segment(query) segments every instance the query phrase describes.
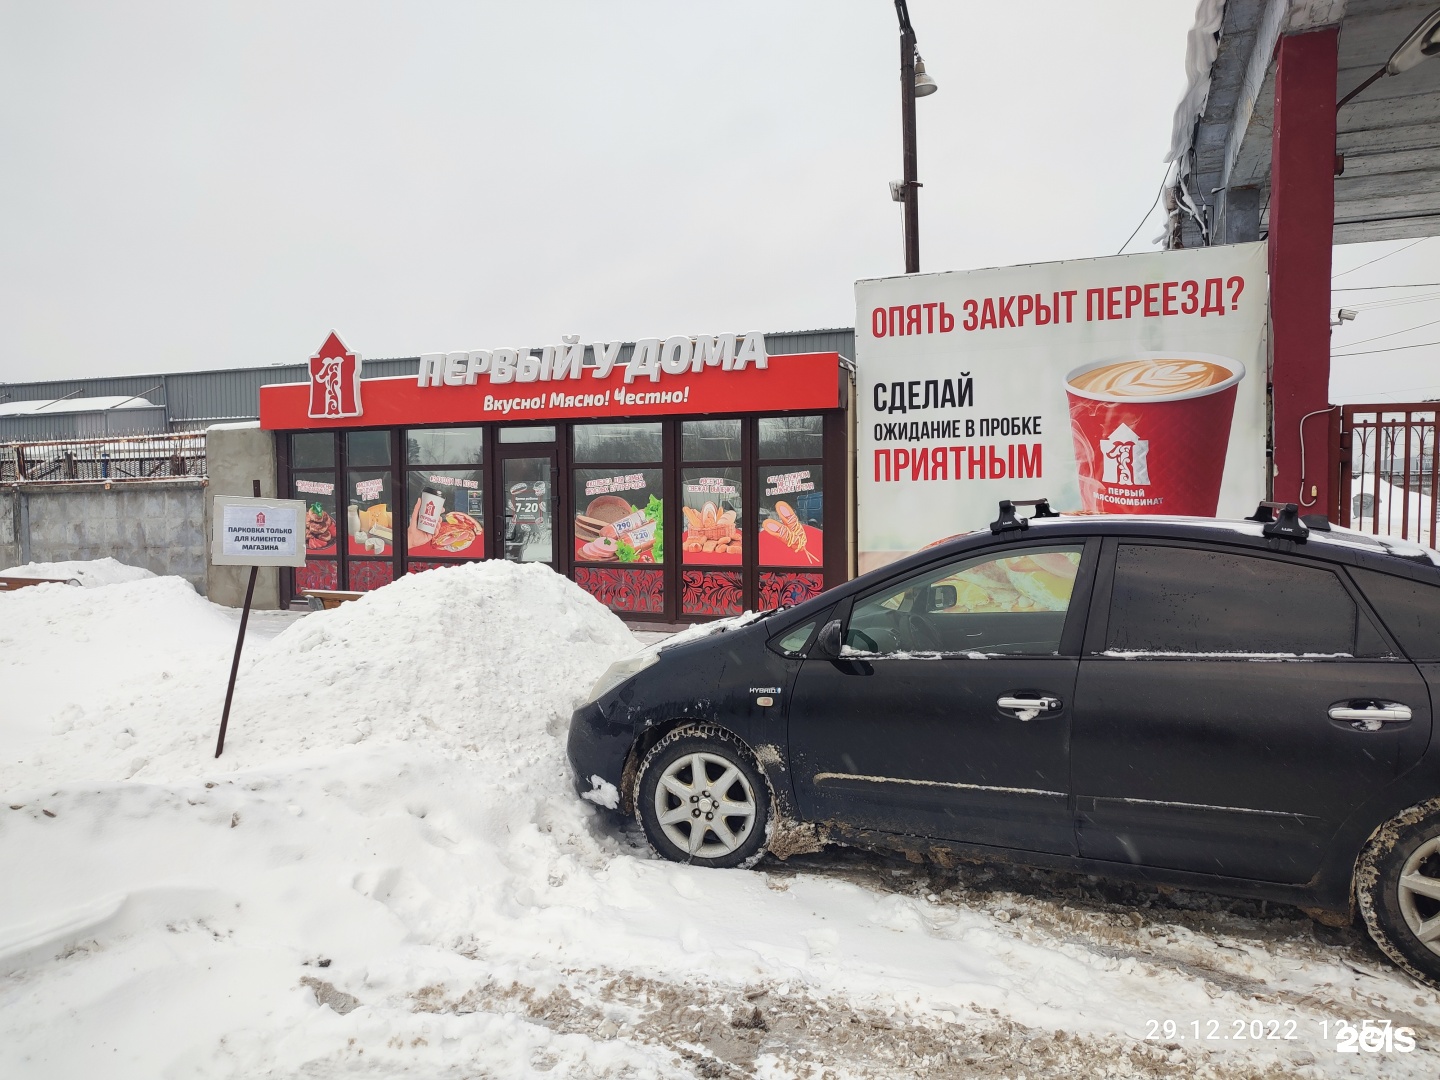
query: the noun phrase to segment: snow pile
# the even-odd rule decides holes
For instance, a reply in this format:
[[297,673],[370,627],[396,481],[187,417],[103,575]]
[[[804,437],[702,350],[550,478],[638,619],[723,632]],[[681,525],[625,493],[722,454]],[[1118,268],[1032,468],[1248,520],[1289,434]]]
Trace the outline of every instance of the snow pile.
[[128,565],[110,557],[97,560],[39,563],[33,562],[11,568],[0,570],[0,576],[76,580],[86,587],[94,588],[153,578],[157,575],[144,568]]
[[222,763],[230,768],[266,761],[318,747],[337,747],[370,739],[401,742],[421,738],[430,746],[489,762],[534,761],[562,746],[570,715],[582,696],[611,662],[636,650],[636,642],[622,622],[584,591],[540,564],[473,563],[408,576],[353,603],[304,618],[275,639],[272,647],[244,671],[232,714],[232,731]]
[[[79,777],[124,777],[132,774],[135,755],[126,751],[134,741],[134,700],[188,680],[223,696],[227,647],[233,650],[236,622],[227,610],[206,602],[186,580],[140,573],[145,577],[97,589],[43,584],[0,594],[0,788],[9,792]],[[155,711],[167,708],[168,692],[156,700]],[[55,564],[82,570],[92,564]]]

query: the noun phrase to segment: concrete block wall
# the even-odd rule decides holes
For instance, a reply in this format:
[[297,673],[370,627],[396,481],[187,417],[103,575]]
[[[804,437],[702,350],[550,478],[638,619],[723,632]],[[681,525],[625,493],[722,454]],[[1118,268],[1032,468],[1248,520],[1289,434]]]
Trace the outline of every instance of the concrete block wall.
[[0,488],[0,569],[16,565],[21,562],[16,528],[18,499],[13,491]]
[[27,484],[5,492],[0,498],[9,505],[13,543],[4,545],[5,528],[0,523],[0,555],[8,555],[2,565],[111,558],[161,574],[183,577],[202,593],[206,591],[205,508],[205,482],[202,478],[134,483],[106,483]]

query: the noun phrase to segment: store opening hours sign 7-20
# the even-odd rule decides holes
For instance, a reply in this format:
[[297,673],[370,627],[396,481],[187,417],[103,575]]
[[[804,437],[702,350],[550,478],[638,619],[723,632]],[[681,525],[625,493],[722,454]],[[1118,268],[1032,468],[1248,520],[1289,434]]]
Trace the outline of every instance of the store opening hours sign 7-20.
[[214,505],[212,541],[212,562],[217,565],[302,567],[306,562],[305,528],[306,503],[302,500],[283,500],[217,496]]

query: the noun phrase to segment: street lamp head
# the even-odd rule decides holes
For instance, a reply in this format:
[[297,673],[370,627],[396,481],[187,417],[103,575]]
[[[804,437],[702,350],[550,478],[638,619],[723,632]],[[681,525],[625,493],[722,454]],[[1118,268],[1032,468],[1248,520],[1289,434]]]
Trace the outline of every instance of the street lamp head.
[[915,65],[914,93],[917,98],[931,95],[938,90],[938,85],[933,78],[927,74],[923,59],[917,55]]
[[1408,70],[1427,58],[1440,54],[1440,7],[1429,14],[1391,55],[1385,69],[1387,74],[1394,75]]

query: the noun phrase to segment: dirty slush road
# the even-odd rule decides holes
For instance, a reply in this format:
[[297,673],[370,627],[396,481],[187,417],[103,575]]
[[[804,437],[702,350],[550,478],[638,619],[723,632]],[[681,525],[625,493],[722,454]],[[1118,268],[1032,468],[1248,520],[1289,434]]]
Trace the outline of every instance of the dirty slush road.
[[[1027,1028],[994,1011],[974,1007],[936,1014],[889,1002],[814,996],[798,985],[768,983],[737,987],[707,981],[703,972],[685,986],[613,971],[578,970],[562,972],[559,985],[542,995],[528,987],[487,982],[456,996],[454,988],[430,987],[415,994],[411,1006],[418,1013],[512,1012],[560,1032],[629,1040],[669,1051],[675,1077],[930,1078],[1210,1077],[1219,1080],[1278,1077],[1433,1077],[1440,1074],[1440,996],[1401,977],[1358,928],[1324,928],[1294,908],[1112,883],[1073,875],[979,866],[951,869],[842,848],[820,853],[760,864],[770,888],[784,892],[798,875],[822,875],[990,918],[1020,939],[1058,949],[1075,949],[1164,978],[1190,981],[1215,1002],[1218,1016],[1257,1015],[1294,1021],[1302,1037],[1288,1042],[1243,1034],[1236,1042],[1229,1023],[1198,1042],[1184,1019],[1182,1038],[1146,1037],[1147,1019],[1137,1016],[1131,1030],[1107,1035]],[[1410,1053],[1338,1053],[1333,1031],[1339,1019],[1413,1028],[1416,1046]],[[1309,966],[1343,970],[1348,982],[1311,982],[1294,992],[1266,973]]]

